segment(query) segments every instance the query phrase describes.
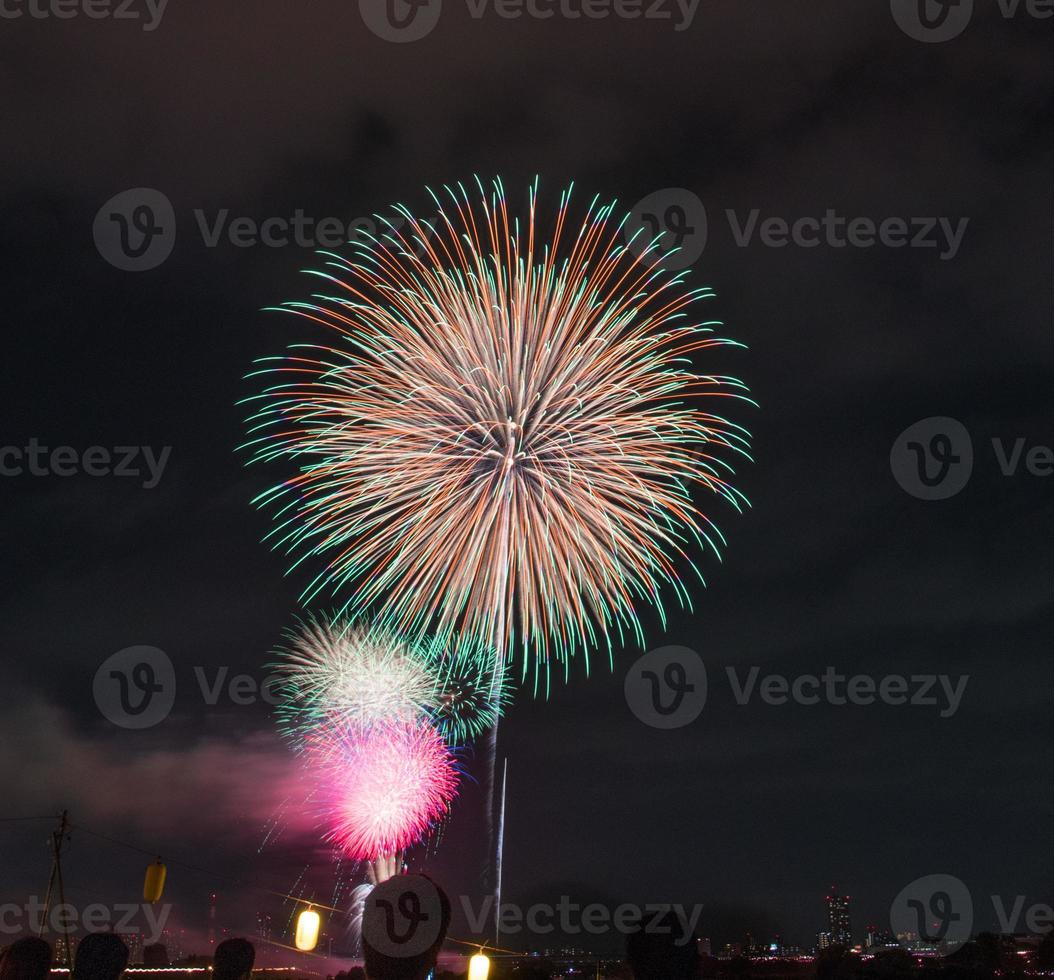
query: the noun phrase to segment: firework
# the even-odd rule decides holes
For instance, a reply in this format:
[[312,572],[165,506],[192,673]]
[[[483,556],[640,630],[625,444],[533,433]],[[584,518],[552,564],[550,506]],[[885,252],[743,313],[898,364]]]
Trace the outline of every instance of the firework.
[[326,826],[326,837],[351,859],[370,861],[405,850],[422,840],[437,821],[447,813],[456,793],[458,774],[454,756],[441,735],[427,723],[381,725],[365,730],[354,728],[315,729],[306,739],[307,771],[316,786],[311,803]]
[[527,220],[510,218],[500,181],[488,193],[477,179],[478,201],[461,184],[433,197],[439,210],[434,221],[421,221],[399,205],[384,234],[352,247],[349,256],[325,252],[323,268],[314,272],[324,292],[280,308],[334,331],[328,345],[291,348],[289,357],[264,360],[256,373],[265,383],[249,422],[253,460],[288,459],[299,472],[257,498],[279,515],[270,539],[276,547],[322,559],[323,569],[304,592],[307,601],[325,590],[339,596],[353,616],[372,608],[386,625],[405,635],[461,634],[487,653],[499,683],[508,657],[520,650],[523,673],[547,680],[552,660],[567,668],[575,653],[643,637],[637,619],[640,606],[654,604],[664,618],[664,593],[691,605],[679,568],[697,569],[694,552],[721,547],[721,533],[691,495],[699,487],[740,509],[746,499],[730,484],[732,460],[750,448],[746,430],[708,409],[712,399],[746,398],[743,384],[731,377],[698,373],[693,362],[717,346],[730,345],[697,310],[713,292],[684,285],[683,274],[663,271],[658,243],[631,251],[623,243],[625,220],[594,198],[578,226],[569,217],[570,191],[563,193],[550,230],[537,215],[537,184],[530,190]]
[[430,712],[433,722],[452,744],[462,745],[475,739],[496,725],[511,699],[511,688],[506,674],[494,675],[492,671],[493,656],[482,661],[479,653],[454,641],[454,655],[444,662],[437,675],[436,698]]
[[456,639],[427,638],[412,644],[384,629],[351,624],[344,618],[307,617],[290,635],[275,668],[278,679],[275,689],[280,730],[300,749],[309,733],[318,728],[358,728],[423,721],[431,722],[453,744],[464,744],[494,725],[509,699],[508,684],[496,684],[480,666],[487,659]]
[[278,714],[284,731],[299,736],[316,725],[335,725],[366,727],[383,723],[407,723],[417,720],[435,702],[434,681],[427,662],[404,643],[385,632],[311,616],[292,632],[277,667]]

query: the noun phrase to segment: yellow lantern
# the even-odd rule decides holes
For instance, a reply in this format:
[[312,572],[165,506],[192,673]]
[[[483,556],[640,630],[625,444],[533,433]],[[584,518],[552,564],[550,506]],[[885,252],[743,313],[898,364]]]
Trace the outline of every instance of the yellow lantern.
[[469,964],[468,976],[468,980],[488,980],[490,965],[490,959],[481,951],[471,957]]
[[318,940],[321,920],[318,912],[309,907],[300,912],[297,921],[295,940],[295,945],[298,950],[308,952],[316,947]]
[[155,863],[147,867],[145,876],[143,890],[144,902],[155,903],[161,899],[166,879],[167,869],[159,856]]

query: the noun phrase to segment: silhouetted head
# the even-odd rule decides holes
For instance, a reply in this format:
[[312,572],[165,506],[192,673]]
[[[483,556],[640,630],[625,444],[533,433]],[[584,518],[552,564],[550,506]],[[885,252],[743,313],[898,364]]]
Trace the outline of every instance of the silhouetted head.
[[222,942],[216,947],[213,966],[213,980],[246,980],[251,973],[255,960],[255,949],[252,943],[243,938],[232,938]]
[[356,966],[349,969],[348,974],[348,980],[367,980],[365,970],[361,967]]
[[144,967],[157,968],[169,967],[170,963],[166,946],[161,943],[153,943],[145,946],[142,951],[142,961]]
[[46,980],[52,963],[52,949],[46,941],[37,937],[28,937],[17,941],[8,948],[0,959],[0,980]]
[[128,948],[118,935],[111,933],[94,933],[85,937],[78,945],[74,965],[73,980],[118,980],[128,964],[129,954]]
[[374,888],[366,899],[363,916],[363,945],[366,977],[370,980],[424,980],[434,968],[451,919],[451,906],[448,896],[433,882],[423,875],[396,875]]
[[636,980],[693,980],[697,975],[699,958],[695,937],[691,935],[685,923],[671,911],[657,918],[649,913],[645,915],[639,927],[627,937],[627,958]]

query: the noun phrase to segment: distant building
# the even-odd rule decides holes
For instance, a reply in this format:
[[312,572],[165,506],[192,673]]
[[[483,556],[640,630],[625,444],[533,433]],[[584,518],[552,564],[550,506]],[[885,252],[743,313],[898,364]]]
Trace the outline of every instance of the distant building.
[[818,953],[829,948],[832,944],[832,937],[830,933],[826,931],[822,931],[817,934],[816,949]]
[[72,963],[75,956],[77,941],[76,937],[59,936],[54,943],[54,951],[53,962],[55,966],[64,965]]
[[832,885],[831,893],[825,898],[827,909],[827,923],[832,942],[841,945],[848,946],[852,945],[852,934],[850,914],[850,896],[838,896]]
[[870,949],[893,948],[899,948],[899,944],[896,938],[889,929],[880,929],[873,925],[869,925],[867,932],[865,947]]

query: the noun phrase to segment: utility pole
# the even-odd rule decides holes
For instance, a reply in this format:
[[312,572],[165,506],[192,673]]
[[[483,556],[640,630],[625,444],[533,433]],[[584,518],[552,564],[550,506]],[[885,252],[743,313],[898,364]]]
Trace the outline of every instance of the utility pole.
[[[65,914],[65,899],[61,863],[62,850],[68,838],[70,827],[67,810],[63,810],[58,829],[52,832],[52,865],[42,914],[38,927],[38,936],[46,930],[51,905],[52,896],[57,884],[59,904]],[[64,946],[64,958],[66,966],[72,970],[72,959],[70,947],[69,925],[64,913],[61,919],[65,941]]]

